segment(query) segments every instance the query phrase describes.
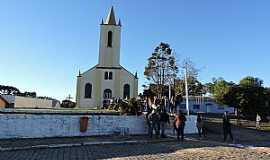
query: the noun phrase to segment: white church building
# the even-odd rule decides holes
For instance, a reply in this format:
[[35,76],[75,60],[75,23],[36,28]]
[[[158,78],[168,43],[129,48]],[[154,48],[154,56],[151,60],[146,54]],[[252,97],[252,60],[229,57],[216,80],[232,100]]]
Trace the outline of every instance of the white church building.
[[130,98],[137,97],[138,93],[138,82],[137,73],[134,75],[120,65],[121,24],[120,18],[117,24],[116,22],[113,7],[112,7],[109,12],[105,23],[102,18],[102,22],[100,25],[100,32],[99,55],[99,60],[98,64],[83,73],[79,73],[77,77],[76,102],[76,107],[85,108],[93,108],[102,107],[104,102],[113,98],[129,99]]

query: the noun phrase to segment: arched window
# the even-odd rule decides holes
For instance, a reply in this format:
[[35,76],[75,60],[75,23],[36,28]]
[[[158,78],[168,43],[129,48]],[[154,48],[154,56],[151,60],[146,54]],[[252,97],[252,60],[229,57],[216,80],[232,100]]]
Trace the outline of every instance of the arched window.
[[108,41],[107,45],[108,47],[112,47],[112,43],[113,35],[112,31],[109,31],[108,34],[108,39],[107,43]]
[[112,91],[109,89],[105,89],[104,92],[104,99],[111,99],[112,97]]
[[113,72],[109,72],[109,80],[112,80],[113,78]]
[[104,79],[107,80],[108,80],[108,72],[105,72],[104,75]]
[[129,84],[125,84],[123,90],[123,98],[126,99],[126,98],[129,99],[130,97],[130,85]]
[[92,84],[88,83],[85,85],[85,98],[91,98],[92,90]]

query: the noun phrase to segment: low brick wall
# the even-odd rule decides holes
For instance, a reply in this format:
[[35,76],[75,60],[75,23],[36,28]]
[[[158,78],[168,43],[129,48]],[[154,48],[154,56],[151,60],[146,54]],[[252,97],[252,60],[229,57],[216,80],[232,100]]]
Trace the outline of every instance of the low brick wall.
[[[15,138],[33,138],[56,137],[84,136],[88,136],[109,135],[118,132],[123,128],[127,128],[129,134],[147,134],[146,122],[144,116],[130,116],[108,115],[94,115],[96,114],[88,115],[78,115],[42,114],[15,114],[5,113],[0,115],[0,139]],[[83,133],[80,130],[80,118],[85,116],[89,118],[87,131]]]

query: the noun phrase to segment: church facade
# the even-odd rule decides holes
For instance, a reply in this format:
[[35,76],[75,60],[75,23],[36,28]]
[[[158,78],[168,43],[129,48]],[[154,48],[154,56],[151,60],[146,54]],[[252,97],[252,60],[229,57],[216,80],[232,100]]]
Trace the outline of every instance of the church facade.
[[105,22],[102,20],[100,27],[99,57],[98,64],[83,73],[79,73],[77,77],[76,102],[76,107],[83,108],[93,108],[102,107],[104,103],[113,98],[129,99],[130,98],[137,97],[138,93],[138,82],[137,73],[134,75],[120,65],[120,52],[121,30],[121,21],[116,22],[114,11],[112,6]]

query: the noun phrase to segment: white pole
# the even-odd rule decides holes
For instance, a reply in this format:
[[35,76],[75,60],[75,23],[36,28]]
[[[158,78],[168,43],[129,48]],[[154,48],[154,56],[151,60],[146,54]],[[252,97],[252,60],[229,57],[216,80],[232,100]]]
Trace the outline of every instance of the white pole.
[[187,71],[187,67],[188,67],[186,63],[185,68],[185,85],[186,99],[186,107],[188,117],[189,115],[189,105],[188,92],[188,87],[187,76],[188,76],[187,73],[188,75]]
[[171,84],[169,84],[169,98],[167,99],[171,99]]

